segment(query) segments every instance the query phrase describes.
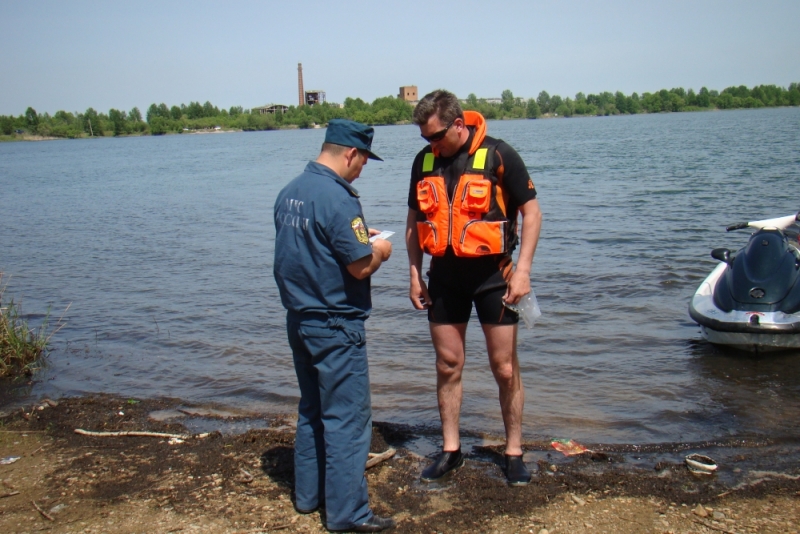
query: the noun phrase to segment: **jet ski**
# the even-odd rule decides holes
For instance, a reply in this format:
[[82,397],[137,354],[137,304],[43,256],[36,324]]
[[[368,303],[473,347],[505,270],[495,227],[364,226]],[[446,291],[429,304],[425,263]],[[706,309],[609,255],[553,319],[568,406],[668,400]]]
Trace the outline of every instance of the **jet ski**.
[[689,313],[692,319],[699,324],[703,337],[711,343],[757,352],[800,349],[800,213],[791,216],[734,224],[725,229],[731,231],[747,228],[755,229],[746,246],[735,252],[725,248],[715,248],[710,255],[720,262],[698,288],[689,305]]

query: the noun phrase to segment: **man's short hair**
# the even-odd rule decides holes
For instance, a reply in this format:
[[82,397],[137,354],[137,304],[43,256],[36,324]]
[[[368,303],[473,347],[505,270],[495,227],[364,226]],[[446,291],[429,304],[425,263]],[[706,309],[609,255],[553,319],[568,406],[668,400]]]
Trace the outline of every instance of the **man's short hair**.
[[[324,142],[322,146],[321,151],[331,156],[337,157],[343,154],[348,150],[356,147],[351,147],[330,143]],[[356,148],[357,151],[362,157],[369,158],[371,154],[369,151],[360,148]]]
[[324,152],[332,156],[338,156],[344,153],[352,147],[349,147],[332,143],[324,142],[321,148],[321,152]]
[[464,115],[458,99],[453,93],[445,90],[439,89],[428,94],[421,99],[415,108],[413,114],[413,122],[420,126],[427,124],[431,116],[435,114],[443,124],[450,124],[457,118],[463,119]]

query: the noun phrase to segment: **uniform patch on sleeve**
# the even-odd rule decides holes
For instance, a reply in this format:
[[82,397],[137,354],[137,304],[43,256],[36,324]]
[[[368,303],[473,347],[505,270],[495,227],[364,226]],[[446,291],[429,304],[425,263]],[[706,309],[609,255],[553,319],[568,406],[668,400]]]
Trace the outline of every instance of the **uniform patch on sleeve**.
[[369,240],[368,233],[365,225],[361,217],[357,217],[351,221],[351,226],[356,237],[359,242],[363,244],[368,244]]

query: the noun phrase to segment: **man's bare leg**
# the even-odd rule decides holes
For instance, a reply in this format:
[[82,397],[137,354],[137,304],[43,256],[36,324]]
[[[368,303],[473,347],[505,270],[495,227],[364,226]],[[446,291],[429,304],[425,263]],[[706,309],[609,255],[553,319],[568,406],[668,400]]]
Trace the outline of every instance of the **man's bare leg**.
[[443,436],[443,451],[457,451],[460,446],[459,427],[462,398],[462,373],[465,361],[465,339],[467,324],[444,324],[430,323],[430,329],[433,343],[436,353],[437,393]]
[[499,388],[499,398],[506,434],[506,447],[505,454],[511,456],[518,456],[522,454],[521,444],[522,440],[521,426],[524,402],[524,389],[522,385],[516,348],[517,336],[517,325],[482,325],[486,340],[491,369]]

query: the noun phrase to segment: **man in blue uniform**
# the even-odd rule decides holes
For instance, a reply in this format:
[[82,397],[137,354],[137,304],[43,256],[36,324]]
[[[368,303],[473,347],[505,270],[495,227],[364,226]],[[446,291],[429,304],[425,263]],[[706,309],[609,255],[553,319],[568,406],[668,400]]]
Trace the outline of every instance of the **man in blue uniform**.
[[295,478],[296,508],[301,514],[325,507],[327,529],[335,531],[378,532],[395,526],[393,519],[375,516],[369,507],[365,470],[371,439],[371,405],[364,323],[371,310],[370,277],[391,254],[391,242],[381,239],[369,240],[379,232],[367,228],[357,192],[351,185],[369,159],[382,160],[371,151],[373,129],[357,122],[336,119],[329,122],[321,152],[316,160],[308,163],[304,172],[288,184],[279,194],[274,207],[276,234],[274,274],[287,315],[287,331],[301,394],[295,444]]

